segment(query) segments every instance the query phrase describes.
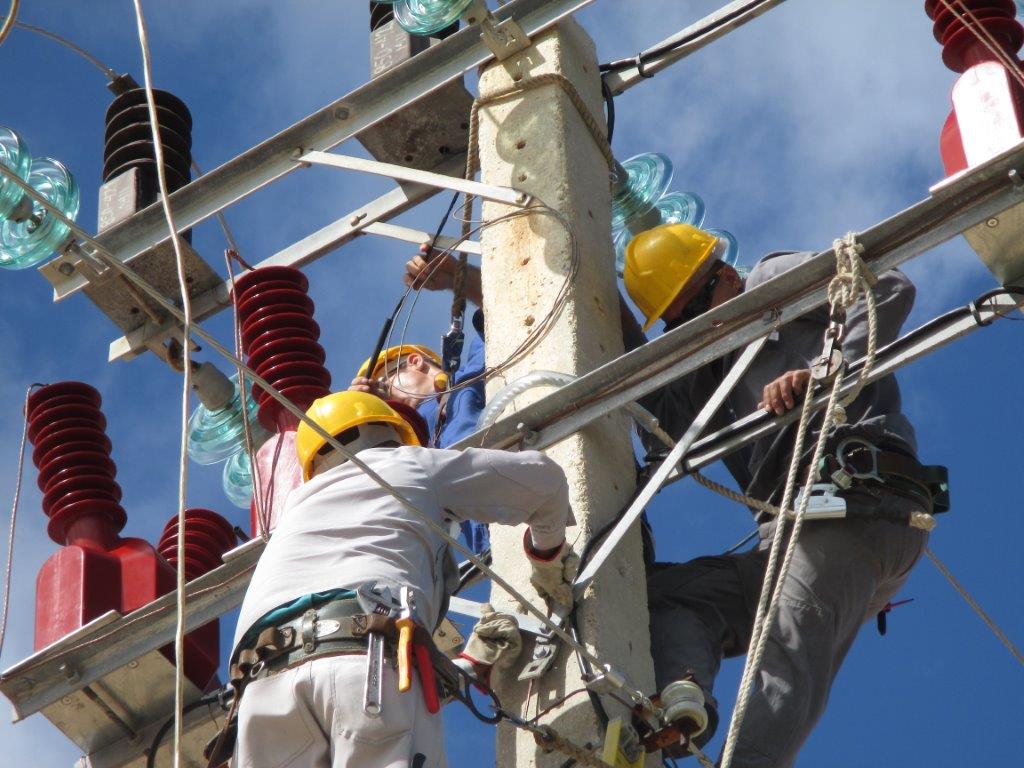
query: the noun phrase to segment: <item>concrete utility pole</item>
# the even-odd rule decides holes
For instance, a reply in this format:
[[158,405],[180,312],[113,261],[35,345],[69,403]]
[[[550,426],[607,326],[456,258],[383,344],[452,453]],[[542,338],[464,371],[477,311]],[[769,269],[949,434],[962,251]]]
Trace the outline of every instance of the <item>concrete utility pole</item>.
[[[480,108],[479,142],[482,180],[489,184],[516,186],[561,212],[573,224],[582,261],[567,303],[547,338],[507,374],[488,383],[488,396],[525,373],[543,369],[581,375],[623,353],[610,230],[610,184],[608,163],[572,102],[558,84],[548,84]],[[570,265],[571,237],[553,216],[538,214],[489,227],[482,233],[487,362],[493,365],[507,358],[550,310]],[[644,575],[639,530],[633,531],[587,592],[579,611],[582,638],[599,657],[612,663],[647,693],[653,689]],[[625,505],[634,487],[634,462],[627,419],[614,413],[547,451],[566,469],[577,526],[567,532],[576,549]],[[604,130],[600,81],[594,43],[579,25],[570,20],[536,38],[532,47],[509,59],[486,68],[480,79],[481,99],[541,74],[560,73],[572,83]],[[515,681],[515,674],[497,682],[504,706],[532,715],[583,684],[575,657],[563,649],[553,669],[533,685],[529,702],[527,684]],[[573,741],[599,745],[603,735],[587,697],[581,693],[543,719]],[[535,595],[528,581],[529,568],[522,552],[522,530],[492,527],[493,560],[500,572],[527,595]],[[499,768],[562,765],[565,755],[543,755],[529,735],[502,726],[498,732],[497,761]],[[504,204],[485,203],[483,218],[487,221],[510,211]],[[492,590],[492,601],[500,609],[516,609],[500,588]],[[547,391],[540,388],[524,394],[516,404],[521,408]],[[607,697],[604,703],[613,717],[626,710]],[[527,642],[523,657],[527,662],[533,646]]]

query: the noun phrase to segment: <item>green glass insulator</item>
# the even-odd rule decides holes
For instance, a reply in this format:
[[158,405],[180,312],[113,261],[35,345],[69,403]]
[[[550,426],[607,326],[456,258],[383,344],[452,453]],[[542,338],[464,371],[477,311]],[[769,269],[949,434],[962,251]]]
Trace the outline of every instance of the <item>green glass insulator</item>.
[[725,254],[721,257],[721,261],[735,268],[737,264],[739,256],[739,246],[737,238],[726,230],[719,229],[707,228],[706,232],[726,241],[727,245]]
[[[8,127],[0,126],[0,163],[17,174],[24,181],[28,180],[32,160],[26,145],[19,135]],[[24,191],[6,176],[0,175],[0,219],[5,219],[14,211],[24,196]]]
[[235,506],[245,509],[250,508],[253,492],[253,477],[250,457],[248,451],[242,450],[229,457],[224,466],[222,477],[222,487],[227,497]]
[[398,0],[393,3],[394,16],[399,25],[409,33],[424,36],[435,34],[455,23],[473,0]]
[[[245,441],[245,429],[242,408],[242,400],[238,384],[238,373],[230,378],[234,384],[234,395],[225,407],[217,410],[211,410],[200,404],[189,418],[189,456],[198,464],[213,464],[228,458],[242,449]],[[247,380],[247,394],[246,398],[250,428],[262,436],[264,432],[257,422],[257,405],[252,396],[251,380]],[[254,442],[259,437],[254,433]]]
[[[683,223],[699,227],[704,223],[706,210],[704,202],[698,195],[688,192],[674,192],[663,195],[654,206],[660,214],[660,221],[654,226]],[[623,228],[614,234],[613,238],[616,256],[616,273],[621,277],[623,273],[625,263],[626,247],[634,235],[629,229]]]
[[[71,233],[69,227],[55,216],[51,215],[43,205],[33,200],[31,213],[17,221],[9,218],[0,225],[0,267],[8,269],[23,269],[32,267],[43,261],[68,241]],[[48,158],[33,159],[27,182],[69,219],[74,220],[79,212],[80,197],[78,185],[70,171],[58,161]]]
[[672,164],[668,157],[659,153],[643,153],[621,163],[626,172],[626,177],[614,186],[612,196],[612,228],[617,229],[628,225],[630,221],[642,216],[651,211],[657,202],[665,193],[671,183],[673,173]]

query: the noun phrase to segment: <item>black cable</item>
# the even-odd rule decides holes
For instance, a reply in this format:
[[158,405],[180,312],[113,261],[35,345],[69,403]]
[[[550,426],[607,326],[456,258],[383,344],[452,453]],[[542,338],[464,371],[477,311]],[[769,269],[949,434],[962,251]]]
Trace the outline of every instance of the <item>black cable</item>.
[[[601,73],[614,72],[636,67],[643,73],[643,65],[649,61],[671,52],[719,29],[763,4],[767,0],[752,0],[752,1],[717,20],[715,23],[669,43],[646,50],[628,59],[622,59],[598,65]],[[645,73],[645,77],[654,76]]]
[[615,110],[614,95],[603,76],[601,82],[602,94],[606,109],[607,139],[608,144],[611,145],[614,133],[615,123]]
[[[372,376],[373,371],[390,334],[393,324],[404,305],[408,291],[404,291],[386,320],[383,325],[372,355],[368,358],[369,362],[367,373],[368,377]],[[426,256],[429,262],[430,254],[434,249],[443,229],[451,215],[458,200],[459,192],[455,192],[450,203],[435,232],[429,244]]]
[[[157,752],[162,741],[173,726],[175,720],[174,716],[168,718],[156,733],[147,752],[146,763],[146,768],[154,768]],[[203,706],[208,706],[212,704],[217,703],[221,700],[221,695],[225,689],[220,689],[217,691],[207,695],[185,706],[182,711],[183,716]]]

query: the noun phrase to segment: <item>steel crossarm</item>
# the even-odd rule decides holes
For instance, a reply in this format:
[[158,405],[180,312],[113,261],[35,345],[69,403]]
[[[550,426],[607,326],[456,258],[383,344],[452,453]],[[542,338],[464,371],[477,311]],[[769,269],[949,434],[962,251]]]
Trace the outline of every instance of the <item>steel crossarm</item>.
[[719,409],[745,374],[767,340],[767,334],[749,344],[733,365],[722,381],[694,419],[686,431],[652,475],[644,487],[612,529],[602,541],[573,584],[574,597],[578,600],[599,570],[667,480],[687,451]]
[[451,190],[497,202],[520,207],[527,205],[531,197],[526,193],[512,188],[493,185],[472,180],[358,157],[314,150],[305,153],[297,158],[295,162],[317,164],[389,177],[396,180],[428,185]]
[[[835,274],[835,256],[831,248],[689,322],[608,363],[487,427],[461,440],[453,448],[476,446],[507,448],[522,445],[535,449],[550,446],[603,416],[732,351],[826,303],[826,286]],[[857,235],[865,249],[862,258],[876,274],[895,267],[1024,200],[1024,142],[981,165],[932,189],[931,196]]]
[[[180,232],[186,231],[232,204],[298,168],[295,151],[329,150],[495,57],[474,24],[463,29],[402,64],[390,70],[265,141],[212,170],[173,193],[169,199]],[[119,262],[127,263],[170,237],[159,201],[105,231],[96,238]],[[528,36],[533,36],[589,4],[594,0],[512,0],[494,11],[496,21],[514,18]],[[67,274],[44,267],[40,270],[53,285],[58,299],[83,289],[87,281],[76,269]]]
[[[456,596],[451,596],[449,599],[448,612],[472,618],[479,619],[483,613],[483,604]],[[521,630],[537,636],[550,634],[548,629],[533,617],[527,614],[516,614],[515,618]]]
[[[436,187],[417,184],[406,184],[395,188],[304,238],[295,242],[258,263],[253,267],[286,266],[300,268],[328,254],[390,219],[401,214],[433,196],[439,191]],[[148,349],[147,344],[162,342],[173,335],[181,340],[180,323],[171,316],[159,324],[149,323],[113,341],[110,345],[109,360],[132,359]],[[231,305],[231,282],[227,280],[215,288],[192,298],[193,317],[197,321],[202,321]],[[440,166],[440,172],[453,174],[462,173],[466,164],[463,158],[452,158]],[[58,268],[65,259],[55,259],[48,264]],[[446,238],[439,238],[439,244],[450,243]],[[384,234],[376,228],[375,234]]]
[[[899,369],[967,335],[1024,306],[1024,294],[1003,293],[982,304],[972,304],[945,314],[916,329],[877,351],[874,365],[865,381],[871,383],[894,373]],[[729,454],[778,430],[799,419],[799,408],[780,416],[774,416],[764,411],[758,411],[696,441],[676,468],[666,484],[682,478],[685,474],[709,465]],[[862,358],[853,364],[840,391],[842,396],[853,390],[864,363]],[[822,409],[828,401],[828,392],[818,396],[812,405],[814,412]]]
[[[785,0],[763,0],[754,4],[749,0],[734,0],[672,36],[651,47],[648,51],[661,50],[666,52],[644,61],[642,68],[635,64],[628,68],[606,74],[604,80],[613,95],[618,95],[649,78],[659,72],[781,4]],[[638,55],[643,58],[646,51]]]

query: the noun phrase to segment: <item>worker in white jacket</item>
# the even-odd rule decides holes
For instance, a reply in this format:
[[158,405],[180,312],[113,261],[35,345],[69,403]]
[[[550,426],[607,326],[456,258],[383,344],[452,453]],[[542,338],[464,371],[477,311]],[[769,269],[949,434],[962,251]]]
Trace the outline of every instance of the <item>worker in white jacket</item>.
[[[242,606],[234,639],[233,678],[244,677],[244,694],[239,699],[236,762],[237,768],[374,768],[432,768],[445,765],[442,730],[432,676],[416,653],[416,675],[402,668],[402,640],[396,649],[394,624],[411,621],[429,633],[437,626],[457,575],[446,540],[303,423],[295,439],[306,482],[290,494],[285,512],[257,565]],[[431,519],[446,526],[468,519],[501,524],[529,524],[523,548],[533,567],[532,584],[550,604],[571,602],[572,553],[565,543],[565,526],[572,521],[566,480],[559,466],[538,451],[506,452],[471,448],[461,452],[420,447],[412,428],[382,400],[366,393],[349,391],[332,394],[313,403],[307,414]],[[518,647],[515,624],[495,638],[493,616],[488,631],[471,637],[472,661],[494,664],[503,648]]]

